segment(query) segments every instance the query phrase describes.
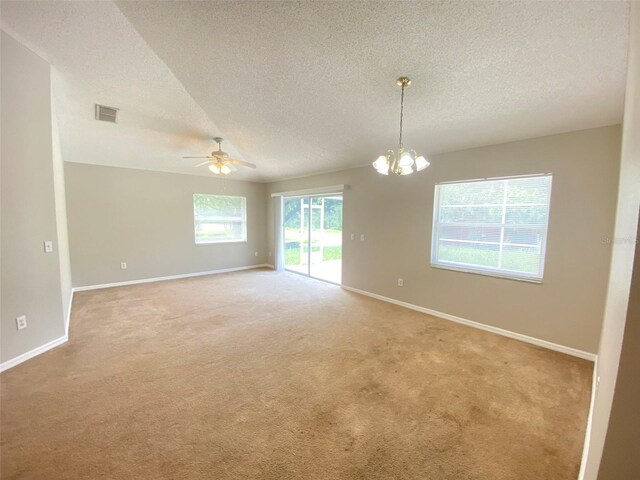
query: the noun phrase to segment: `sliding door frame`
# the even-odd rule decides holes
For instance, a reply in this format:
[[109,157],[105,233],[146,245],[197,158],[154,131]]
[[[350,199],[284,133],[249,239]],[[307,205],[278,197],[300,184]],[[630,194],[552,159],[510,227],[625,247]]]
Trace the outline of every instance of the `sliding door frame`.
[[[296,194],[294,193],[289,195],[283,194],[282,197],[282,214],[284,217],[284,203],[286,199],[308,199],[308,208],[309,218],[307,228],[307,242],[308,247],[307,258],[307,273],[302,272],[290,269],[287,268],[286,261],[283,261],[283,266],[286,271],[336,285],[341,285],[342,280],[338,283],[311,275],[311,260],[312,246],[311,242],[312,230],[312,198],[333,197],[338,196],[342,198],[343,203],[342,207],[344,212],[344,198],[343,191],[332,192],[311,194]],[[283,218],[281,229],[281,235],[283,246],[282,250],[284,251],[285,235],[285,223]],[[340,262],[342,263],[342,256],[341,254]],[[341,223],[341,233],[342,229],[343,225]]]

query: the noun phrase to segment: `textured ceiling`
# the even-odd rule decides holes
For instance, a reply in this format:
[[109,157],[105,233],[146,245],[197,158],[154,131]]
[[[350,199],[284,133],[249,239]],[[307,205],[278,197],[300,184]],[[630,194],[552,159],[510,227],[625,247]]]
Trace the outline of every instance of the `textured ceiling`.
[[[53,83],[54,101],[59,124],[63,158],[68,161],[211,176],[206,167],[191,168],[198,161],[184,160],[182,156],[208,154],[215,146],[211,137],[222,133],[192,98],[168,68],[149,47],[113,2],[1,2],[0,9],[3,30],[18,39],[53,65]],[[95,121],[94,116],[94,103],[120,108],[117,125]],[[242,159],[232,144],[224,144],[225,149]],[[238,172],[234,178],[252,178],[249,172]]]
[[[406,94],[405,145],[430,154],[618,123],[622,117],[628,31],[628,3],[620,2],[222,2],[133,2],[67,4],[2,3],[3,27],[47,58],[60,72],[60,95],[55,99],[62,116],[63,153],[67,160],[195,173],[179,156],[203,153],[210,148],[202,139],[218,133],[230,139],[243,159],[259,164],[257,171],[237,173],[235,177],[264,181],[364,165],[397,142],[399,91],[394,78],[406,74],[414,80]],[[99,124],[91,119],[95,101],[121,107],[122,123],[116,126]]]

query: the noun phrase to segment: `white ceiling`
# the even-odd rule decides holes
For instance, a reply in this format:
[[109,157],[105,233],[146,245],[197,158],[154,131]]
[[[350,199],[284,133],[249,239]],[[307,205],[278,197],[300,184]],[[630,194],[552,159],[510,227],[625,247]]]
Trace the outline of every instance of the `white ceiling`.
[[[53,81],[54,102],[59,124],[63,158],[68,161],[193,174],[212,175],[205,167],[194,169],[195,160],[183,160],[182,156],[207,154],[216,147],[211,138],[222,133],[192,98],[172,73],[140,36],[113,2],[1,2],[0,7],[2,29],[22,42],[53,65]],[[95,121],[94,116],[94,103],[120,108],[117,125]],[[242,159],[232,144],[224,143],[225,150]]]
[[[414,80],[406,94],[405,145],[430,154],[618,123],[622,120],[628,29],[628,2],[225,2],[126,2],[1,3],[3,28],[50,61],[58,71],[55,86],[65,160],[208,175],[207,169],[194,170],[181,156],[203,154],[212,149],[205,139],[219,133],[233,142],[225,148],[241,158],[259,164],[256,171],[237,172],[233,177],[264,181],[364,165],[397,142],[399,94],[394,78],[406,74]],[[120,107],[121,122],[116,126],[93,121],[94,102]]]

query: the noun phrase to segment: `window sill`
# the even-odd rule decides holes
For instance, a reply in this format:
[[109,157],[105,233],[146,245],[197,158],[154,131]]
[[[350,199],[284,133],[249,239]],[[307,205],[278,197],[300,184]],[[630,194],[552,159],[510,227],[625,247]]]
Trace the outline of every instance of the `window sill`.
[[543,283],[542,279],[504,274],[504,273],[486,271],[484,270],[479,270],[450,265],[434,264],[429,265],[434,268],[478,275],[493,277],[504,279],[536,284],[541,284]]
[[247,243],[247,240],[229,240],[227,241],[221,241],[201,242],[195,242],[196,247],[197,246],[202,246],[213,245],[221,244],[242,243]]

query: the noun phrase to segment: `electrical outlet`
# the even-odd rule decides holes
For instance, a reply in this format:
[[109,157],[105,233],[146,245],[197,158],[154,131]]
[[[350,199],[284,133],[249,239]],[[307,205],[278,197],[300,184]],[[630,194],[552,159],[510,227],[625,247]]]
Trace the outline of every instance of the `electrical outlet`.
[[355,240],[355,234],[351,233],[350,238],[351,240]]
[[122,270],[126,270],[127,268],[127,263],[125,262],[121,262],[120,267]]
[[53,242],[51,241],[44,241],[44,251],[45,253],[49,253],[53,252]]
[[26,316],[23,315],[16,318],[16,325],[18,330],[21,330],[27,328],[27,323]]
[[256,252],[258,251],[254,252],[254,256],[257,257],[258,256],[258,252]]
[[270,251],[269,250],[268,256],[271,257],[272,256],[272,252]]
[[363,241],[365,240],[365,234],[361,234],[360,236],[360,240]]
[[404,286],[404,282],[402,278],[398,278],[397,284],[399,287],[403,287]]

